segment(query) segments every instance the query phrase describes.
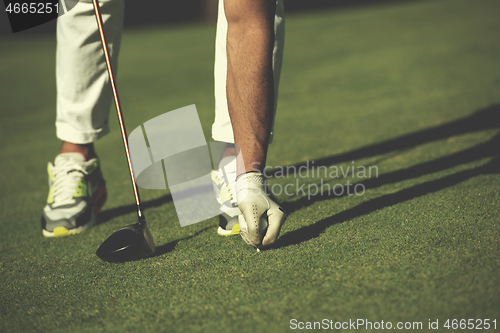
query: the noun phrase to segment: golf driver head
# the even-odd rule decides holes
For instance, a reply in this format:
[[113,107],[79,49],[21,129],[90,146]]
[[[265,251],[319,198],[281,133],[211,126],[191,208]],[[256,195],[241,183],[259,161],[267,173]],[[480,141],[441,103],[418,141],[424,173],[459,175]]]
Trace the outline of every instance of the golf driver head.
[[102,260],[110,262],[122,262],[149,256],[155,252],[155,245],[150,233],[145,222],[140,222],[126,226],[114,233],[103,242],[96,252],[96,255]]

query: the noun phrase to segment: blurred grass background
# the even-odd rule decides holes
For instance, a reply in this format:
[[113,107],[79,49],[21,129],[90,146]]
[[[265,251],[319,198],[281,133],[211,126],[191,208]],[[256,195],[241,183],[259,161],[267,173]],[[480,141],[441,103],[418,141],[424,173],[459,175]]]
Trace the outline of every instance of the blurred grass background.
[[[55,137],[55,37],[51,35],[2,36],[0,40],[0,168],[0,205],[0,332],[78,332],[95,331],[282,332],[290,330],[290,321],[353,320],[420,322],[439,319],[442,331],[445,319],[498,319],[499,308],[499,170],[500,84],[499,1],[491,0],[472,2],[467,0],[397,3],[294,13],[287,17],[287,36],[275,140],[269,151],[269,166],[301,166],[308,160],[328,167],[377,166],[379,176],[368,179],[351,176],[324,180],[330,184],[362,183],[367,191],[362,195],[278,195],[290,216],[274,249],[257,254],[238,237],[227,238],[216,236],[217,218],[181,229],[167,191],[141,191],[151,231],[159,248],[157,257],[120,264],[103,263],[93,254],[102,241],[115,230],[135,221],[134,204],[120,135],[111,109],[112,133],[96,144],[108,185],[109,199],[96,227],[85,233],[60,239],[43,239],[38,221],[47,195],[46,163],[54,158],[60,143]],[[131,28],[124,33],[118,81],[128,131],[159,114],[195,103],[208,141],[213,117],[213,61],[215,28],[213,24],[189,23],[174,26]],[[270,184],[318,185],[321,180],[317,177],[274,177]]]

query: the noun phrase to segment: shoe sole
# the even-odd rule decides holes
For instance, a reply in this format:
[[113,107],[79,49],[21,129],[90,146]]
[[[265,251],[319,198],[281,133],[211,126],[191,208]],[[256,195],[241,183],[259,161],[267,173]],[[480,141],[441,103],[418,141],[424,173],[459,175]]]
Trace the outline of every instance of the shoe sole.
[[90,221],[84,225],[76,228],[70,229],[63,227],[56,227],[52,232],[42,229],[43,236],[48,237],[60,237],[77,234],[82,232],[93,227],[96,223],[96,216],[101,210],[107,200],[107,192],[104,180],[102,180],[99,185],[94,197],[92,210],[93,212]]
[[219,226],[217,231],[218,235],[223,236],[227,236],[238,235],[240,232],[240,228],[239,224],[235,224],[232,229],[233,230],[228,230],[224,229]]
[[92,213],[92,217],[90,221],[86,224],[77,228],[70,229],[68,230],[67,228],[63,227],[57,227],[51,232],[46,230],[42,230],[44,236],[47,237],[60,237],[77,234],[90,228],[95,225],[96,222],[94,213],[93,215]]

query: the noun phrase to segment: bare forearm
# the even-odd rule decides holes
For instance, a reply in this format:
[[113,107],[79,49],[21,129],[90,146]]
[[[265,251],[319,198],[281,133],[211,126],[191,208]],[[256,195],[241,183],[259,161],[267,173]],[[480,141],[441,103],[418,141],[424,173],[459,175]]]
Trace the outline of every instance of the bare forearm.
[[226,15],[228,22],[227,47],[227,96],[229,112],[233,128],[235,143],[241,148],[244,164],[238,166],[238,173],[261,170],[265,167],[267,149],[272,122],[274,103],[274,85],[272,67],[272,54],[274,42],[274,18],[275,2],[267,0],[252,1],[238,0],[225,0]]

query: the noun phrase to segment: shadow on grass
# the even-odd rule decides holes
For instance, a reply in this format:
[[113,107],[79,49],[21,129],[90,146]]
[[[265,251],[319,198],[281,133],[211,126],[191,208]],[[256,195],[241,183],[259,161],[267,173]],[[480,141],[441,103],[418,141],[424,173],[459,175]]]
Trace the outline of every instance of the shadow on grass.
[[[147,257],[150,258],[154,258],[168,253],[174,250],[179,241],[188,240],[195,237],[209,229],[213,229],[212,225],[211,227],[206,227],[202,229],[191,235],[172,241],[162,245],[156,247],[155,253],[151,256]],[[137,261],[145,259],[146,258],[134,258],[136,259],[129,260],[126,262],[131,261]]]
[[[362,182],[366,190],[376,188],[388,184],[395,183],[444,170],[485,158],[492,158],[489,163],[432,181],[421,184],[390,194],[385,195],[368,201],[330,217],[321,220],[313,224],[288,233],[281,236],[277,243],[272,248],[278,248],[303,242],[319,236],[324,230],[335,224],[351,220],[357,217],[409,200],[447,188],[482,174],[500,173],[500,132],[493,138],[486,142],[450,155],[401,170],[382,175],[377,178],[372,178]],[[410,148],[432,141],[482,130],[500,128],[500,105],[495,105],[477,112],[471,116],[415,133],[339,155],[328,157],[315,161],[315,167],[363,158]],[[320,201],[346,196],[346,186],[337,192],[345,195],[320,195],[308,198],[304,197],[296,201],[283,203],[283,207],[289,213],[299,210]],[[306,163],[295,164],[296,169],[307,164]]]
[[[500,148],[500,133],[486,142],[450,155],[404,169],[384,174],[376,178],[371,178],[358,183],[363,185],[366,190],[372,189],[386,185],[403,181],[452,168],[459,165],[468,163],[485,158],[498,156]],[[341,195],[337,195],[332,191],[328,194],[305,197],[295,201],[282,203],[282,205],[288,214],[311,205],[317,202],[340,197],[347,196],[347,187],[345,186],[337,191],[337,193],[344,193]],[[351,184],[351,193],[357,183]]]
[[[417,132],[401,136],[397,138],[380,143],[367,146],[348,152],[342,154],[325,157],[314,161],[314,167],[327,166],[348,161],[359,160],[365,158],[412,148],[422,144],[447,138],[458,135],[491,129],[500,128],[500,105],[495,105],[480,110],[468,117],[462,118],[454,121]],[[291,165],[297,169],[301,167],[308,167],[307,161]],[[266,173],[270,177],[275,177],[281,170],[277,169]]]
[[[137,207],[134,202],[134,204],[126,205],[106,210],[102,211],[97,217],[96,225],[104,223],[116,217],[128,214],[137,212]],[[145,210],[149,208],[157,207],[173,200],[171,194],[167,194],[163,196],[149,201],[141,202],[141,207]]]
[[[494,157],[489,163],[483,166],[456,173],[452,175],[370,200],[352,208],[308,226],[281,236],[275,247],[281,247],[302,242],[317,237],[320,233],[333,224],[340,223],[371,212],[449,187],[481,174],[500,173],[499,149],[500,145],[500,133],[487,142],[462,151],[411,167],[386,174],[361,182],[367,190],[437,172],[463,164],[489,157]],[[358,160],[383,154],[396,153],[427,143],[469,133],[491,129],[500,128],[500,105],[494,105],[478,111],[470,116],[414,133],[405,135],[380,143],[367,146],[342,154],[325,157],[314,161],[314,167],[327,166],[347,161]],[[305,197],[292,202],[283,203],[283,207],[289,214],[323,200],[329,200],[340,196],[332,195],[320,195],[309,198]],[[98,217],[97,224],[103,223],[115,217],[137,211],[135,204],[131,204],[103,211]],[[168,194],[153,200],[143,202],[143,209],[157,207],[172,200],[172,195]],[[159,247],[157,256],[171,251],[178,241],[174,241]],[[308,167],[307,161],[288,166],[296,169]],[[271,177],[276,177],[281,170],[277,169],[267,173]],[[185,239],[193,237],[203,230]],[[347,193],[344,187],[342,193]],[[287,166],[282,168],[287,171]],[[286,174],[279,177],[287,177]]]
[[484,174],[500,173],[500,156],[497,156],[488,163],[482,166],[464,171],[432,181],[421,184],[390,194],[385,195],[368,201],[330,217],[321,220],[313,224],[288,233],[281,236],[276,244],[272,248],[276,248],[285,247],[289,245],[296,244],[318,237],[324,230],[333,225],[354,219],[355,218],[409,200],[450,187],[474,177]]

